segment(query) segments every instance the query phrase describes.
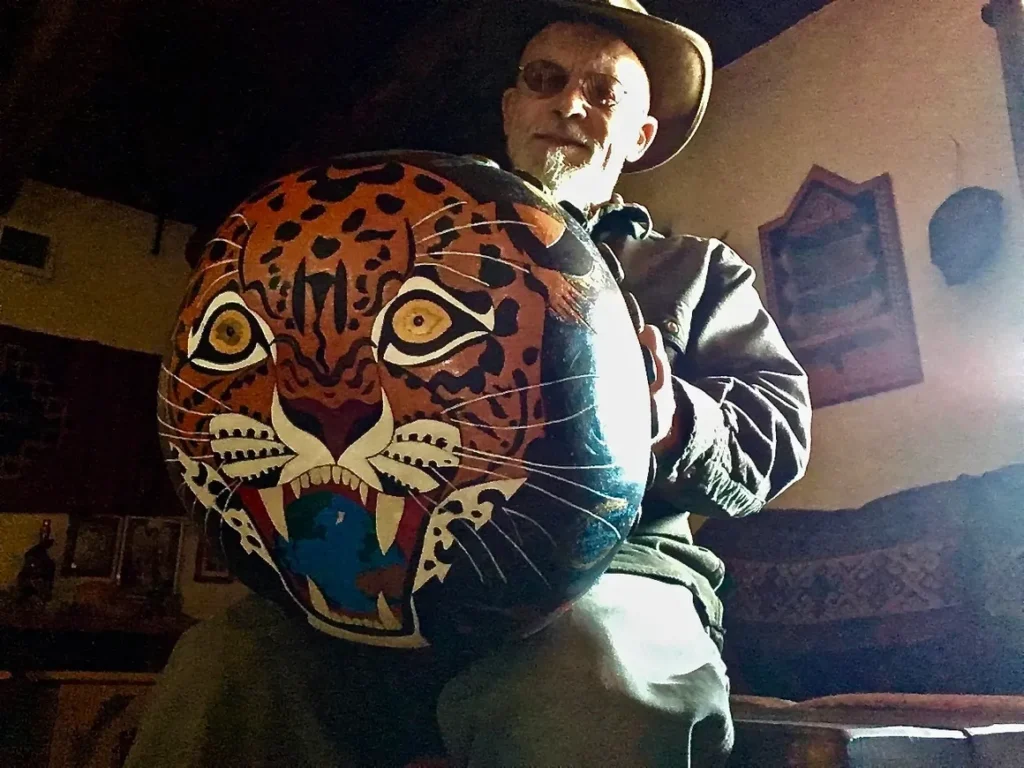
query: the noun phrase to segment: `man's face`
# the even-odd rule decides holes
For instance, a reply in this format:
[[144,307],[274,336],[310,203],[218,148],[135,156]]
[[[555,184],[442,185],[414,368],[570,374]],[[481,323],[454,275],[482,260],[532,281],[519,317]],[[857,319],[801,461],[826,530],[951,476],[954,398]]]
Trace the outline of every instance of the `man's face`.
[[[632,49],[609,32],[591,25],[557,22],[545,28],[528,43],[520,59],[520,67],[545,59],[568,73],[568,82],[559,92],[546,96],[530,90],[521,75],[516,85],[505,92],[502,105],[508,155],[514,165],[542,180],[560,196],[582,208],[608,200],[625,162],[639,160],[653,139],[658,122],[648,114],[650,103],[650,85],[644,67]],[[590,102],[584,80],[594,73],[612,77],[620,98],[612,105]]]

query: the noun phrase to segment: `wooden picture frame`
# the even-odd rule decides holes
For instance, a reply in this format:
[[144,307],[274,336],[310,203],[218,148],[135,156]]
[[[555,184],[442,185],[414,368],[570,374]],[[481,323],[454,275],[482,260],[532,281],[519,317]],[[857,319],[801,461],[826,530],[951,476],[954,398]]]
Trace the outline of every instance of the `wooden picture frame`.
[[71,514],[69,524],[61,577],[88,578],[113,581],[115,577],[125,528],[125,517],[113,515],[99,515],[84,517]]
[[219,514],[212,513],[206,516],[205,526],[197,523],[197,543],[195,563],[193,577],[194,581],[202,583],[231,583],[236,581],[230,572],[220,535],[223,521]]
[[139,517],[127,517],[117,576],[117,584],[127,592],[141,594],[175,594],[179,588],[180,566],[184,525],[184,520],[176,518]]
[[807,370],[813,406],[826,406],[920,383],[923,377],[890,175],[884,174],[857,184],[818,166],[813,166],[783,216],[759,228],[767,307],[796,357]]

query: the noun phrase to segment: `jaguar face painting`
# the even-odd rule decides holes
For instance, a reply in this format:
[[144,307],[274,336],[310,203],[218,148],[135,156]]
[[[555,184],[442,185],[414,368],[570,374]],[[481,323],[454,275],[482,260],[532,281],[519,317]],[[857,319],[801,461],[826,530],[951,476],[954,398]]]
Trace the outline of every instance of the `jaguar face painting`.
[[538,189],[491,164],[470,158],[409,152],[341,157],[270,183],[233,210],[210,240],[189,282],[159,383],[158,424],[171,471],[193,510],[220,517],[221,542],[235,575],[325,632],[355,642],[409,648],[532,633],[583,593],[603,571],[637,517],[650,455],[650,404],[642,356],[623,298],[584,229]]

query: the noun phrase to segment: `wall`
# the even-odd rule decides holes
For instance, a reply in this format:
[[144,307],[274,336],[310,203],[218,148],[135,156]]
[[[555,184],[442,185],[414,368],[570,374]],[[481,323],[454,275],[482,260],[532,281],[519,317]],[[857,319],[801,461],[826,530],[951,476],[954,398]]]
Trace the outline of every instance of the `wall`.
[[[661,228],[710,236],[728,233],[727,241],[760,271],[758,226],[783,214],[813,163],[859,183],[885,172],[891,173],[925,377],[924,384],[817,410],[812,429],[812,459],[806,478],[778,500],[776,506],[836,508],[859,505],[882,494],[967,473],[980,473],[1024,458],[1024,229],[995,33],[980,20],[981,0],[837,0],[782,35],[715,74],[708,116],[692,144],[669,166],[624,182],[624,193],[649,204]],[[959,187],[953,136],[962,144],[962,184],[988,186],[1004,195],[1008,209],[1007,247],[1000,264],[971,284],[949,288],[929,259],[927,223],[939,204]]]
[[[55,268],[51,281],[0,268],[0,323],[67,337],[87,339],[126,349],[162,354],[189,272],[183,253],[192,228],[176,222],[166,222],[160,255],[150,255],[156,228],[156,217],[128,207],[28,181],[9,213],[0,222],[50,236]],[[205,617],[245,592],[240,585],[198,584],[191,580],[196,546],[195,531],[188,527],[181,570],[182,592],[186,613]],[[42,516],[29,515],[0,515],[0,589],[14,582],[24,551],[36,541]],[[52,514],[56,544],[50,554],[60,564],[66,539],[67,515]],[[69,596],[74,584],[58,584],[58,596]]]

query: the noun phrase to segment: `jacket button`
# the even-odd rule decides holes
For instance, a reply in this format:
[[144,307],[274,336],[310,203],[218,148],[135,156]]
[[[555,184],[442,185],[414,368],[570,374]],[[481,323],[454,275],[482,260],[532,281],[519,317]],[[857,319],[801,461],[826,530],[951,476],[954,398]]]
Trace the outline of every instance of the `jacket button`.
[[681,329],[679,324],[673,320],[666,320],[664,323],[664,329],[668,332],[676,336],[680,334]]

